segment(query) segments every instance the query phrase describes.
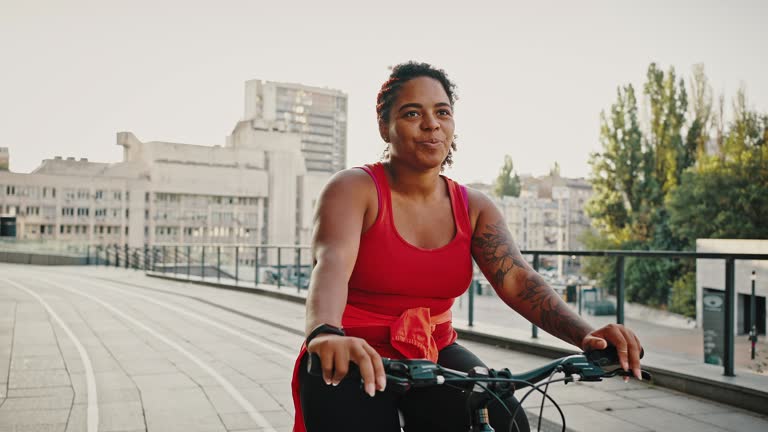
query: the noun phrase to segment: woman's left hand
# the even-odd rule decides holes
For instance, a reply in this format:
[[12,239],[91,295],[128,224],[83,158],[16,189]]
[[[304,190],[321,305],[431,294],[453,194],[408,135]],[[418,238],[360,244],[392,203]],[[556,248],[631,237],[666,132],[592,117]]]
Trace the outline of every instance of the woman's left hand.
[[642,347],[639,340],[633,331],[619,324],[609,324],[590,333],[583,338],[581,346],[584,351],[605,349],[609,345],[615,346],[619,357],[621,367],[626,371],[632,370],[633,374],[637,379],[641,380],[640,359],[640,354]]

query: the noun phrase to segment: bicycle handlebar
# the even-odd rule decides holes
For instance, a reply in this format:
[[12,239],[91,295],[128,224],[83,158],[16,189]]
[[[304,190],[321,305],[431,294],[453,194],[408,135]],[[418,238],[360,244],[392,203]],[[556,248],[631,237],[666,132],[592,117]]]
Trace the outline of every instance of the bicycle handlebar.
[[[519,374],[513,374],[506,368],[499,370],[477,367],[468,372],[458,371],[445,368],[428,360],[418,359],[408,359],[402,360],[382,358],[387,380],[387,388],[402,392],[414,387],[424,387],[438,385],[448,382],[459,383],[472,383],[485,382],[496,388],[511,384],[518,389],[531,386],[558,371],[563,372],[570,381],[573,375],[579,375],[581,381],[599,381],[605,378],[617,375],[630,375],[620,368],[608,372],[603,368],[611,365],[618,365],[619,361],[616,348],[610,345],[607,349],[585,352],[562,357],[538,368]],[[308,364],[308,373],[318,376],[322,374],[319,355],[311,352]],[[351,362],[347,378],[360,378],[359,368]],[[643,379],[649,381],[653,378],[647,371],[641,371]],[[640,358],[645,355],[641,349]]]

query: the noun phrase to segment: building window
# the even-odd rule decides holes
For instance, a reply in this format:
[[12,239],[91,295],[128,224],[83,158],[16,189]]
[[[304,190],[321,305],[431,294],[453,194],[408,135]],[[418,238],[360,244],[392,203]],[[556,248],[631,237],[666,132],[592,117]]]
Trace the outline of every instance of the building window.
[[74,208],[69,208],[66,207],[62,208],[62,216],[74,216]]
[[78,208],[77,211],[77,215],[80,216],[89,216],[89,208]]
[[10,185],[6,186],[6,195],[10,196],[14,196],[16,194],[16,190],[14,185]]
[[94,195],[95,200],[100,200],[104,199],[104,191],[102,190],[98,190],[96,191],[95,192],[95,197]]

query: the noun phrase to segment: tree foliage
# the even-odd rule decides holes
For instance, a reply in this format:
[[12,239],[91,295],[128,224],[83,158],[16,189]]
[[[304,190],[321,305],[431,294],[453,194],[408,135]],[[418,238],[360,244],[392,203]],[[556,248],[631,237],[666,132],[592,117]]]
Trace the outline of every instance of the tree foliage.
[[519,176],[514,171],[514,165],[511,156],[505,154],[504,162],[497,177],[494,189],[494,193],[499,197],[507,196],[518,197],[521,189]]
[[[666,73],[654,63],[648,67],[642,95],[647,112],[642,123],[638,118],[637,97],[631,85],[618,87],[616,100],[608,113],[602,112],[600,120],[601,151],[591,155],[593,197],[586,207],[598,235],[585,241],[588,247],[639,250],[690,250],[695,248],[695,238],[768,238],[768,225],[764,221],[768,205],[768,116],[749,109],[744,88],[738,91],[732,102],[732,121],[726,121],[723,95],[714,107],[711,87],[701,64],[694,67],[689,89],[671,67]],[[691,314],[693,263],[669,260],[632,259],[626,261],[625,280],[628,300],[674,309],[680,313]],[[592,259],[585,267],[609,287],[615,283],[615,265],[609,259]]]

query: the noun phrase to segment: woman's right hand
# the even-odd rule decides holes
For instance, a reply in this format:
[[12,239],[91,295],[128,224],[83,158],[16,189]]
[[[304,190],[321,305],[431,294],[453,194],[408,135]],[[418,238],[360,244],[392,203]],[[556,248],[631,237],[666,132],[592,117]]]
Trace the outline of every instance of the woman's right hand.
[[375,390],[384,391],[386,384],[386,378],[381,357],[364,339],[354,337],[331,334],[321,334],[311,340],[307,348],[308,352],[317,354],[320,358],[323,378],[326,384],[335,386],[347,375],[350,360],[358,365],[364,384],[365,391],[371,396],[375,396]]

